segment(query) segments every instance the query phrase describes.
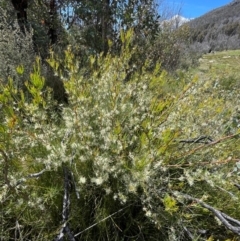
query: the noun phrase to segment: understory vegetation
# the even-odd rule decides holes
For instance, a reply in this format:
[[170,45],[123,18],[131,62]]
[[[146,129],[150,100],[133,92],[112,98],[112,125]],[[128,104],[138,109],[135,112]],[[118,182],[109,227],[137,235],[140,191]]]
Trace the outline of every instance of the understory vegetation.
[[[5,45],[0,44],[0,51],[6,59],[13,59],[13,63],[9,62],[9,73],[1,72],[0,98],[0,240],[37,240],[71,241],[80,240],[98,241],[147,240],[179,241],[192,240],[215,240],[234,241],[239,240],[240,232],[240,150],[240,138],[239,79],[238,70],[240,55],[239,51],[229,51],[206,55],[198,60],[194,54],[187,52],[189,30],[185,27],[174,31],[170,29],[162,29],[151,39],[145,39],[143,34],[138,35],[133,27],[119,30],[116,44],[110,37],[105,45],[94,47],[94,42],[87,46],[76,42],[78,30],[63,31],[64,41],[53,44],[49,34],[44,35],[47,40],[42,46],[40,40],[36,43],[31,34],[38,36],[45,26],[40,25],[25,33],[21,29],[19,23],[15,22],[8,29],[5,22],[1,31],[11,31],[16,25],[18,40]],[[22,49],[17,42],[22,43],[26,42],[32,47],[30,53],[23,51],[21,56],[27,55],[26,60],[14,54],[16,48]]]

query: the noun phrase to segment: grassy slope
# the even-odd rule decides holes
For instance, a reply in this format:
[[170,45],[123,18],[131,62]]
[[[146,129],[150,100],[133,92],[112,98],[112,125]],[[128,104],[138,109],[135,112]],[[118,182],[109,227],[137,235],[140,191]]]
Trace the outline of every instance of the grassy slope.
[[[207,114],[205,118],[207,124],[206,129],[203,127],[198,127],[198,134],[208,134],[214,138],[212,139],[218,139],[224,136],[233,134],[239,131],[240,127],[240,50],[232,50],[228,51],[224,51],[207,54],[202,56],[200,60],[200,64],[196,69],[192,70],[191,74],[198,77],[199,90],[201,90],[199,94],[203,104],[203,109],[207,110]],[[222,172],[225,173],[232,173],[235,160],[238,161],[240,156],[239,147],[239,139],[237,138],[232,142],[230,147],[228,142],[219,148],[219,154],[216,153],[216,159],[226,159],[230,156],[234,159],[224,166],[222,166]],[[222,206],[225,212],[230,214],[234,217],[237,217],[237,211],[231,210],[232,206],[238,204],[231,201],[228,196],[226,203],[224,199],[219,203],[215,200],[214,206]],[[203,119],[204,111],[199,110],[198,116],[201,120],[197,123],[200,126]],[[235,182],[239,183],[240,179],[239,174],[235,178]],[[230,174],[226,180],[231,180]],[[216,102],[219,103],[215,106],[212,102]],[[207,102],[204,105],[205,100],[212,100]],[[206,157],[210,158],[209,153]],[[207,84],[207,88],[203,87]],[[235,188],[231,189],[235,192]]]
[[219,77],[236,75],[234,76],[240,76],[240,72],[238,73],[240,66],[240,50],[229,50],[231,51],[214,52],[216,53],[204,55],[200,60],[200,64],[199,68],[200,72],[204,72],[207,77],[211,77],[211,73],[213,72],[208,70],[213,70]]
[[240,83],[240,50],[228,50],[230,51],[225,51],[212,53],[204,55],[199,59],[200,65],[195,69],[191,71],[191,74],[198,76],[199,80],[204,82],[208,81],[210,83],[209,90],[210,90],[216,93],[217,92],[225,99],[229,98],[233,100],[234,99],[238,100]]
[[197,136],[206,135],[212,136],[215,139],[220,138],[225,135],[236,132],[239,127],[236,121],[240,123],[240,94],[239,90],[240,84],[240,50],[234,51],[227,51],[204,55],[200,60],[200,65],[188,73],[192,79],[195,79],[194,84],[189,88],[184,97],[179,103],[182,107],[181,109],[175,110],[171,117],[171,121],[173,126],[177,124],[186,138],[192,138]]

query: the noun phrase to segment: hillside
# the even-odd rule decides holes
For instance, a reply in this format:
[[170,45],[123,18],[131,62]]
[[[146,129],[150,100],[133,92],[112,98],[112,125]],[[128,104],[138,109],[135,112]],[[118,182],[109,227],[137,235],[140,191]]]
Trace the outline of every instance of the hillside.
[[240,49],[240,0],[235,0],[231,2],[231,3],[219,8],[213,10],[207,13],[202,16],[191,21],[188,24],[191,30],[191,40],[193,43],[194,47],[202,52],[207,52],[211,49],[216,51],[232,49]]

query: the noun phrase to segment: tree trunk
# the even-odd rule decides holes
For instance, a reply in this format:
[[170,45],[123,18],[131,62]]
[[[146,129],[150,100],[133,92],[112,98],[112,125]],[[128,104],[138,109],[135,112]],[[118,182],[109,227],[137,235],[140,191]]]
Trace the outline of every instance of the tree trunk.
[[110,1],[108,0],[104,0],[103,7],[103,12],[101,21],[102,27],[102,40],[103,50],[104,54],[106,54],[108,50],[108,44],[107,35],[109,31],[109,27],[110,13]]
[[15,9],[17,13],[17,17],[18,23],[22,32],[25,33],[25,29],[27,22],[27,13],[26,11],[28,7],[28,0],[11,0],[12,3],[14,8]]

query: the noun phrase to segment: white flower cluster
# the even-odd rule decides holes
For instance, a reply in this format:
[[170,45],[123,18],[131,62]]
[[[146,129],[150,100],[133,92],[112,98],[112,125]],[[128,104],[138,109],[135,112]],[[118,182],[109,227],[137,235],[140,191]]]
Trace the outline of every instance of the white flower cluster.
[[[84,186],[94,184],[98,186],[102,186],[106,193],[112,193],[115,198],[119,198],[122,202],[126,202],[128,193],[136,193],[139,186],[144,186],[148,181],[151,175],[153,161],[157,162],[156,157],[157,153],[156,146],[151,144],[158,138],[159,133],[158,124],[152,111],[152,102],[155,92],[150,87],[151,80],[145,76],[137,76],[142,79],[137,79],[128,83],[119,80],[119,64],[114,58],[109,66],[102,66],[101,74],[97,75],[93,74],[91,78],[85,79],[81,76],[67,83],[68,91],[72,105],[63,109],[63,117],[66,129],[71,133],[68,139],[65,143],[58,147],[51,148],[50,153],[48,157],[53,160],[55,154],[59,160],[70,162],[69,156],[73,157],[73,161],[78,173],[78,184],[84,188]],[[158,79],[162,79],[161,74]]]

